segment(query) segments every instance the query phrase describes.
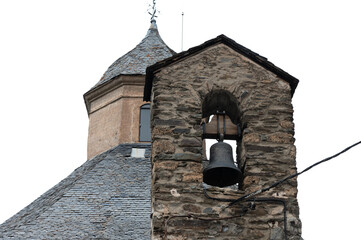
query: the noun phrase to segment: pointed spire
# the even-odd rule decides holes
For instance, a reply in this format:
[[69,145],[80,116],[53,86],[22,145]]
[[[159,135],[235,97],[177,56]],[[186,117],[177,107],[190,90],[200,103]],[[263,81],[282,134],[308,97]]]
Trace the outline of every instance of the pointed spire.
[[93,88],[106,82],[122,74],[127,75],[139,74],[144,75],[147,67],[157,62],[172,56],[176,53],[166,45],[160,36],[155,19],[151,19],[151,23],[146,35],[140,43],[133,49],[126,54],[121,57],[112,64],[104,74],[100,80]]

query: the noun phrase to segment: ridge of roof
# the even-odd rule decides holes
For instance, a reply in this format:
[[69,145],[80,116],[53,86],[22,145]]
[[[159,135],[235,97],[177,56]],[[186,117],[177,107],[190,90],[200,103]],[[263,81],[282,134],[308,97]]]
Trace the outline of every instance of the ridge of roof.
[[182,52],[158,62],[146,68],[146,78],[143,101],[150,101],[151,92],[154,73],[155,71],[168,65],[184,58],[192,55],[209,47],[217,44],[222,43],[228,46],[237,52],[243,55],[266,69],[272,72],[289,83],[291,87],[291,95],[292,97],[298,84],[299,80],[267,60],[268,59],[264,57],[239,44],[235,41],[225,35],[221,34],[215,38],[209,40],[199,45]]
[[107,70],[99,81],[93,88],[102,84],[122,74],[127,75],[145,75],[146,68],[151,65],[166,58],[173,56],[176,52],[169,48],[162,39],[158,31],[157,25],[155,20],[152,20],[149,28],[146,35],[138,45],[127,53],[121,57],[116,60]]

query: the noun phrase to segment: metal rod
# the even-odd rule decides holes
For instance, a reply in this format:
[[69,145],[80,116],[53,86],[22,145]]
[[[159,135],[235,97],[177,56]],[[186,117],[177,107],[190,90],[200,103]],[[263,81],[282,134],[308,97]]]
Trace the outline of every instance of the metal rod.
[[219,121],[219,116],[220,115],[216,114],[217,120],[217,140],[220,141],[220,136]]
[[226,134],[226,126],[225,113],[223,116],[223,133],[225,137]]
[[183,22],[184,16],[184,12],[182,12],[182,24],[181,39],[181,51],[183,51],[183,24],[184,20]]

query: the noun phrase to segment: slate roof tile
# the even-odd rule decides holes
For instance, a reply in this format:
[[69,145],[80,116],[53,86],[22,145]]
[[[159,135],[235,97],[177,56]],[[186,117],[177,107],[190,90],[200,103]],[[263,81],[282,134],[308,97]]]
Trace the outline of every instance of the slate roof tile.
[[[150,215],[151,211],[150,194],[150,175],[151,171],[150,154],[150,144],[122,144],[89,160],[60,182],[18,213],[0,225],[0,239],[110,239],[150,239]],[[129,156],[133,147],[146,149],[146,158],[133,158]]]
[[153,20],[149,29],[144,39],[133,49],[115,61],[108,69],[104,74],[100,80],[93,88],[102,84],[122,74],[125,75],[133,75],[138,74],[145,75],[146,69],[149,66],[157,62],[172,56],[176,53],[166,45],[160,36],[157,27],[156,22]]

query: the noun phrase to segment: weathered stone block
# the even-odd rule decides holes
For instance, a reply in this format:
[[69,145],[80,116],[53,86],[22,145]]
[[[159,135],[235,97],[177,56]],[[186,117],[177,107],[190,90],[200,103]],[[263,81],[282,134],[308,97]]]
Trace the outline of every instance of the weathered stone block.
[[202,161],[202,157],[201,154],[189,153],[178,153],[174,154],[174,159],[176,160],[180,160],[197,161]]
[[246,147],[248,151],[259,151],[267,153],[269,152],[273,152],[275,151],[275,147],[271,146],[257,145],[249,144],[248,143]]
[[184,126],[186,125],[184,121],[185,120],[177,119],[171,119],[167,120],[159,119],[155,119],[153,122],[154,126]]
[[201,207],[198,206],[193,204],[184,204],[186,205],[182,205],[184,206],[182,207],[184,211],[192,213],[201,213]]
[[201,147],[202,145],[202,141],[197,138],[184,138],[186,139],[182,139],[179,145],[181,147]]
[[202,181],[203,176],[199,174],[185,174],[183,177],[183,181],[186,182],[196,182],[201,183]]
[[293,122],[289,121],[287,121],[283,120],[285,121],[280,121],[280,125],[282,128],[286,128],[293,129],[294,127],[294,126]]
[[175,128],[173,131],[174,134],[180,134],[189,133],[190,131],[190,129],[186,128]]
[[252,185],[254,186],[258,185],[259,181],[260,181],[260,177],[254,176],[246,176],[243,181],[244,188],[245,187],[247,187]]
[[190,152],[198,154],[202,154],[203,150],[203,148],[199,147],[185,147],[182,149],[186,152]]
[[153,138],[154,136],[158,137],[166,135],[171,135],[172,133],[172,129],[166,126],[154,126],[152,129],[152,134]]
[[156,162],[155,162],[153,167],[157,170],[160,169],[175,170],[178,166],[178,162],[172,161],[158,161]]
[[268,140],[271,142],[278,143],[293,143],[294,141],[293,135],[291,134],[279,132],[280,133],[275,133],[268,136]]
[[260,134],[252,133],[251,134],[247,134],[243,136],[243,142],[248,143],[257,143],[261,141],[261,139],[259,135]]
[[154,148],[155,154],[160,153],[165,153],[169,154],[170,153],[174,153],[175,151],[175,147],[173,143],[171,141],[167,140],[155,140],[157,141],[153,141],[152,146],[153,150]]

